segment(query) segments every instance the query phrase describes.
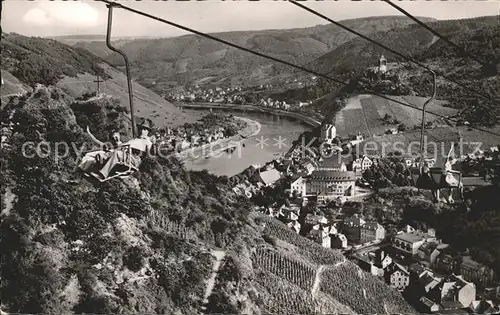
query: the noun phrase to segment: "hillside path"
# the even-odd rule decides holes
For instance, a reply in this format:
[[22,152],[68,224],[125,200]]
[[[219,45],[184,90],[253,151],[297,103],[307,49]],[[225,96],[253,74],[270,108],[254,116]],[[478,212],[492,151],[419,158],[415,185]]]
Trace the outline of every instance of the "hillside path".
[[315,278],[311,291],[311,294],[313,299],[316,298],[317,292],[318,292],[321,279],[321,274],[323,271],[325,267],[325,265],[321,265],[317,268]]
[[216,278],[222,261],[225,256],[225,251],[221,250],[214,250],[210,253],[217,259],[214,262],[212,270],[212,274],[210,278],[208,279],[207,284],[205,291],[203,302],[204,305],[208,303],[208,299],[210,296],[214,287]]

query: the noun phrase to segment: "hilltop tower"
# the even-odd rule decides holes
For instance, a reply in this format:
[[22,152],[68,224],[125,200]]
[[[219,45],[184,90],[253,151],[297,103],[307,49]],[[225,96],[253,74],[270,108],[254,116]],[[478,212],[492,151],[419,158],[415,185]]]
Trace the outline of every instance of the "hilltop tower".
[[384,56],[385,55],[381,55],[380,59],[379,60],[379,72],[384,73],[386,73],[387,69],[387,62]]

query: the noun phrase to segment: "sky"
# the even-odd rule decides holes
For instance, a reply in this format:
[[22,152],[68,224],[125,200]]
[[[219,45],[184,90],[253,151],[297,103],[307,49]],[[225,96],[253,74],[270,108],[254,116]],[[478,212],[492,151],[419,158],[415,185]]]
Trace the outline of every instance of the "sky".
[[[261,1],[257,2],[241,1],[172,1],[142,1],[120,0],[121,4],[140,10],[203,32],[214,32],[267,29],[281,29],[307,27],[329,23],[285,1]],[[2,28],[4,32],[15,32],[23,35],[47,37],[52,36],[106,34],[107,10],[105,3],[92,1],[36,1],[4,0],[2,12]],[[488,1],[436,1],[398,1],[397,4],[415,16],[424,16],[439,19],[457,19],[500,14],[500,0]],[[398,11],[382,1],[356,1],[342,0],[338,1],[302,2],[307,6],[337,21],[348,19],[372,16],[401,15]],[[139,36],[166,37],[184,35],[186,32],[165,24],[116,8],[114,11],[112,36]]]

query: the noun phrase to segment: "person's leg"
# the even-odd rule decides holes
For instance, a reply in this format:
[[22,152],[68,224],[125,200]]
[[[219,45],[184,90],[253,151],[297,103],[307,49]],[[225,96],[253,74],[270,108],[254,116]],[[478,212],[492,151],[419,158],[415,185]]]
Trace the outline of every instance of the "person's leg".
[[96,160],[95,159],[93,156],[89,156],[85,155],[78,167],[81,171],[86,172],[90,171]]
[[108,160],[102,168],[98,173],[99,174],[104,178],[107,178],[113,167],[118,163],[122,161],[123,161],[123,152],[121,151],[113,151],[111,155]]

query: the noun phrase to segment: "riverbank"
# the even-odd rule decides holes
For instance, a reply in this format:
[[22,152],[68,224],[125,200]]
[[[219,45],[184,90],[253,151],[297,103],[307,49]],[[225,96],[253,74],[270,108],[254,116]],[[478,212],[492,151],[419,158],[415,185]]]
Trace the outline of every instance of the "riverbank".
[[191,160],[195,160],[200,158],[209,157],[213,155],[218,154],[222,151],[234,146],[239,146],[244,139],[255,136],[259,134],[261,130],[261,125],[259,122],[245,117],[233,116],[235,118],[243,121],[246,123],[246,127],[239,131],[237,135],[227,138],[218,140],[204,145],[199,147],[191,148],[185,150],[175,155],[182,161]]
[[300,113],[292,111],[281,110],[281,109],[268,108],[255,105],[248,105],[226,104],[202,103],[180,103],[175,105],[182,108],[193,109],[223,109],[227,110],[238,111],[261,112],[278,115],[290,118],[299,120],[308,125],[312,127],[317,127],[321,125],[321,121],[316,118]]

